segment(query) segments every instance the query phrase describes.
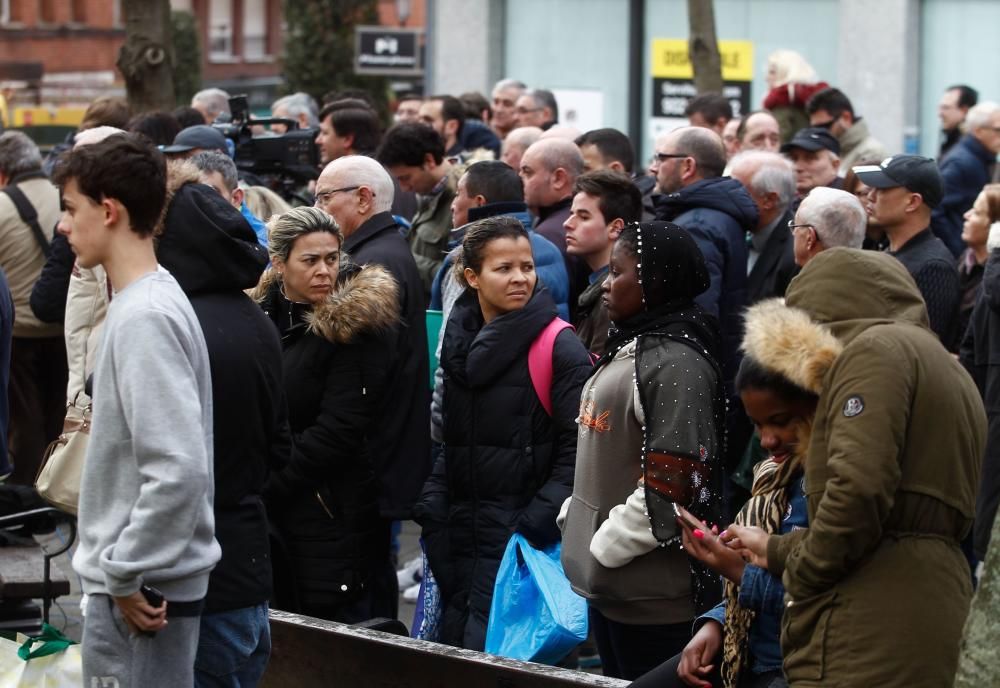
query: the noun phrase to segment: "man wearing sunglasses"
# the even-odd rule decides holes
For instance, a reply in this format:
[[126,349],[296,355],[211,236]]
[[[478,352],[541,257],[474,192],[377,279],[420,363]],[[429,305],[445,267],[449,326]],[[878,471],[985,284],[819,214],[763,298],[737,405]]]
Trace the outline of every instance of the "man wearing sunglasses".
[[813,95],[806,104],[806,109],[809,115],[811,127],[825,128],[837,138],[840,148],[840,163],[839,174],[842,176],[855,165],[864,160],[881,160],[889,156],[887,149],[869,131],[867,121],[855,114],[852,103],[843,92],[835,88],[827,88]]

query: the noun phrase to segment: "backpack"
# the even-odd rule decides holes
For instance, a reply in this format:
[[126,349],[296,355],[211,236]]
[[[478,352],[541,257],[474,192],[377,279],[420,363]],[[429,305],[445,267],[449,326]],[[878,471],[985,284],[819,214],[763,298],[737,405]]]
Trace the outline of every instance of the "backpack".
[[[569,323],[560,318],[556,317],[543,329],[530,346],[528,354],[528,361],[529,373],[534,390],[547,414],[552,417],[552,409],[551,390],[553,378],[553,353],[555,340],[562,331],[568,328],[575,332],[575,328]],[[591,364],[596,359],[591,353]]]

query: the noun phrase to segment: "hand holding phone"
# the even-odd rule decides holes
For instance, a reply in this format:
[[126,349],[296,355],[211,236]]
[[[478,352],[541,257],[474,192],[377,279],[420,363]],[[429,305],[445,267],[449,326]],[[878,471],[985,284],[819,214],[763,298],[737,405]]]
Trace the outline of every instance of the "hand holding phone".
[[676,518],[686,527],[691,530],[699,530],[703,528],[703,525],[694,520],[690,514],[686,510],[681,508],[675,501],[673,504],[673,508]]

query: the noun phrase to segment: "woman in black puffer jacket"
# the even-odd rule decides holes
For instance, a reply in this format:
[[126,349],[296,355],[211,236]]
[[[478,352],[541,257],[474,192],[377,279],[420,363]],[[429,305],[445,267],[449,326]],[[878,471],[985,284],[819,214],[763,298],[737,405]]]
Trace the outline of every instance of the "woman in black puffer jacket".
[[561,537],[555,521],[560,505],[571,493],[576,451],[576,423],[581,388],[590,371],[590,357],[571,329],[562,331],[555,340],[552,354],[551,415],[542,407],[528,371],[528,350],[534,340],[557,316],[555,303],[536,277],[529,238],[519,221],[499,216],[472,224],[465,235],[460,271],[469,288],[457,301],[446,326],[441,359],[444,376],[444,453],[438,460],[415,509],[416,520],[422,525],[428,560],[441,590],[443,613],[440,642],[482,651],[497,569],[511,534],[518,531],[537,547],[549,546]]
[[377,573],[386,567],[389,554],[380,533],[376,478],[368,446],[370,437],[380,429],[372,426],[376,408],[386,388],[386,367],[399,318],[398,287],[393,277],[380,265],[352,266],[341,253],[342,235],[332,218],[317,208],[302,207],[274,218],[269,225],[271,268],[264,275],[254,294],[282,335],[284,384],[293,447],[287,463],[269,476],[265,489],[266,504],[278,535],[275,551],[275,597],[273,607],[352,624],[378,616],[394,616],[396,601],[374,584]]

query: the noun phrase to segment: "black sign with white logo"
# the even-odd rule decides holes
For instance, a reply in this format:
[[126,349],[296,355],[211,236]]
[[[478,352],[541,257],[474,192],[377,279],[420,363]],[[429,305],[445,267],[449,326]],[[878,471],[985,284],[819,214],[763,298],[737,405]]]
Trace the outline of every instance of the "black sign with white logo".
[[408,76],[423,74],[421,37],[423,31],[415,29],[394,29],[377,26],[357,26],[356,31],[356,48],[355,73],[360,74]]

